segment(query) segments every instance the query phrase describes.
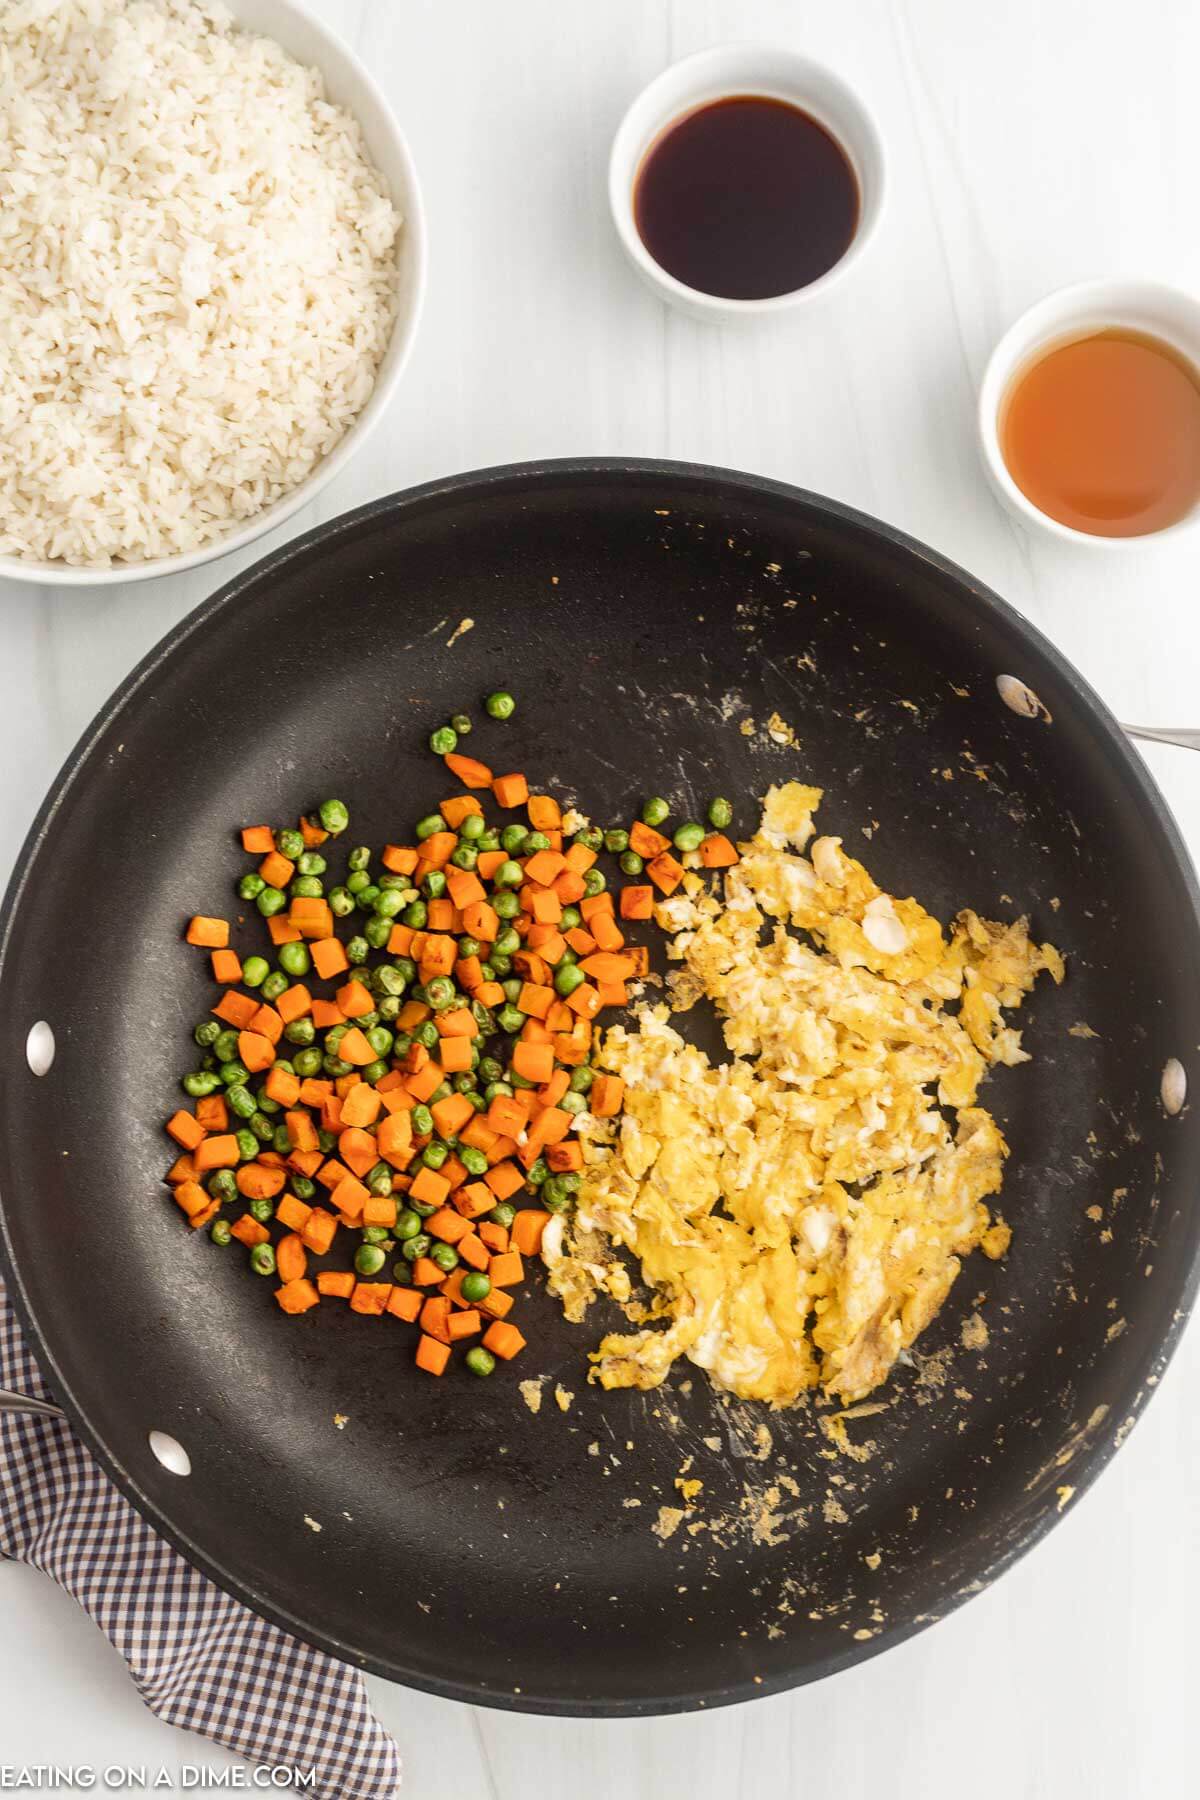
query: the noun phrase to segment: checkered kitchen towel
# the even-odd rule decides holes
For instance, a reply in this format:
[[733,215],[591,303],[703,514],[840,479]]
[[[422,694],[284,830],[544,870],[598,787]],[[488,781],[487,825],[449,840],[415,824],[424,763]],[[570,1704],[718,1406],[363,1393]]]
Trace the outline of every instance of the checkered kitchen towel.
[[[164,1722],[197,1732],[259,1764],[317,1770],[317,1786],[305,1790],[328,1800],[388,1800],[398,1792],[401,1768],[398,1750],[371,1711],[362,1676],[261,1620],[184,1561],[121,1495],[64,1421],[0,1412],[0,1556],[28,1563],[49,1575],[83,1606],[127,1663],[142,1699]],[[0,1279],[0,1387],[40,1399],[52,1399],[22,1335]]]

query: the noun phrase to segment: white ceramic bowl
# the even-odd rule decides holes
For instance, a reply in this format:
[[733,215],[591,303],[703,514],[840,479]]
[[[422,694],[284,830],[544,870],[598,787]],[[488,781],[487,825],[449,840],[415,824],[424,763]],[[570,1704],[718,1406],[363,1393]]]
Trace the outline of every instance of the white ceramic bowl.
[[346,434],[308,478],[280,500],[204,548],[176,556],[95,567],[0,556],[0,577],[46,585],[88,587],[140,581],[197,567],[248,544],[287,520],[321,491],[359,449],[386,408],[398,384],[414,340],[424,296],[426,272],[426,232],[419,186],[407,143],[382,94],[363,64],[336,36],[292,0],[230,0],[237,25],[278,42],[301,64],[320,69],[330,99],[352,113],[361,127],[370,159],[388,182],[393,202],[404,219],[398,250],[399,284],[396,320],[368,402]]
[[[747,321],[784,312],[819,298],[859,261],[879,221],[884,195],[884,152],[878,133],[862,102],[835,73],[785,48],[733,43],[699,52],[669,67],[640,92],[625,115],[614,138],[609,165],[609,200],[618,236],[635,269],[658,295],[696,317],[717,322]],[[789,102],[805,110],[834,136],[848,156],[859,184],[861,207],[858,228],[849,248],[835,265],[812,283],[779,296],[749,300],[712,296],[678,281],[657,263],[643,244],[634,217],[634,186],[645,155],[665,130],[698,108],[726,97],[750,94]]]
[[1081,531],[1051,518],[1033,503],[1013,479],[1000,448],[1000,425],[1004,403],[1013,380],[1025,366],[1050,347],[1102,329],[1125,328],[1165,341],[1196,368],[1200,380],[1200,300],[1163,284],[1137,280],[1107,279],[1080,284],[1052,293],[1020,317],[999,342],[988,363],[979,394],[978,427],[984,464],[999,497],[1020,518],[1038,525],[1061,540],[1096,549],[1122,550],[1156,543],[1191,527],[1200,515],[1200,503],[1181,519],[1157,531],[1129,536],[1108,536]]

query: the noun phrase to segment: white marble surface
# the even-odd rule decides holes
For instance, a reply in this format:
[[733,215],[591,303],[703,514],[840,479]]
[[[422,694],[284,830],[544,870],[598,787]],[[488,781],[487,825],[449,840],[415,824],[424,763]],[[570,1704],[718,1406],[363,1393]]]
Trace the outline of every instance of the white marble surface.
[[[1195,173],[1200,164],[1200,10],[1177,0],[965,0],[566,0],[311,0],[366,55],[409,131],[431,214],[432,276],[426,321],[396,407],[363,456],[292,530],[384,492],[447,471],[532,456],[596,452],[679,456],[755,469],[844,498],[927,539],[998,588],[1058,640],[1123,718],[1200,725],[1199,541],[1121,555],[1065,550],[1014,525],[985,490],[972,441],[972,395],[990,345],[1017,311],[1054,285],[1106,272],[1138,272],[1200,285]],[[405,1748],[411,1800],[513,1800],[566,1788],[579,1800],[741,1800],[828,1792],[990,1800],[1179,1800],[1196,1792],[1193,1715],[1200,1669],[1191,1614],[1200,1593],[1200,1337],[1191,1332],[1149,1412],[1112,1468],[1044,1545],[992,1590],[919,1639],[823,1686],[709,1716],[633,1723],[555,1722],[471,1710],[375,1682],[377,1704]],[[626,269],[610,231],[602,190],[608,139],[631,93],[675,56],[735,36],[780,40],[832,62],[874,106],[890,152],[891,206],[869,262],[822,310],[738,335],[670,317]],[[155,639],[236,568],[233,560],[172,582],[71,594],[7,586],[0,593],[0,838],[8,861],[61,759],[108,692]],[[111,1652],[71,1602],[30,1570],[0,1569],[0,1763],[64,1760],[166,1764],[223,1761],[145,1714]],[[1148,759],[1195,850],[1200,850],[1200,756],[1152,748]]]

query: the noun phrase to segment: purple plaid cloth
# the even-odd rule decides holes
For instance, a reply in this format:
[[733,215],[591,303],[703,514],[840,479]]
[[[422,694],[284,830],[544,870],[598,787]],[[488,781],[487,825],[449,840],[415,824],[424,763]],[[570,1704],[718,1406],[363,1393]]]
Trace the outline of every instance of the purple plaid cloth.
[[[190,1566],[121,1495],[64,1421],[0,1412],[0,1556],[24,1562],[45,1572],[80,1603],[122,1656],[146,1705],[166,1723],[194,1731],[259,1764],[317,1770],[317,1786],[305,1790],[331,1800],[390,1800],[399,1790],[401,1767],[397,1746],[374,1717],[361,1675],[260,1619]],[[0,1279],[0,1387],[39,1399],[53,1399],[22,1336]]]

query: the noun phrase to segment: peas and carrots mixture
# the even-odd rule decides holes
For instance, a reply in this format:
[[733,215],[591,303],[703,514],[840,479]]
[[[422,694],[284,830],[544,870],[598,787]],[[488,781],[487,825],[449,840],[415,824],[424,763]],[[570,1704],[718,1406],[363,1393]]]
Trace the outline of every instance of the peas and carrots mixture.
[[[431,734],[429,744],[461,787],[416,824],[412,842],[349,849],[340,881],[329,864],[351,820],[344,802],[330,798],[294,829],[255,825],[241,830],[242,849],[257,860],[235,889],[262,916],[273,954],[237,954],[227,919],[196,915],[185,938],[208,952],[221,995],[193,1033],[203,1062],[181,1082],[194,1106],[178,1109],[165,1126],[180,1152],[167,1177],[186,1220],[221,1246],[237,1240],[285,1313],[300,1314],[335,1297],[359,1314],[391,1316],[419,1327],[416,1366],[441,1376],[460,1345],[469,1371],[483,1378],[527,1342],[507,1315],[551,1217],[571,1205],[584,1165],[579,1115],[616,1116],[623,1103],[623,1082],[592,1066],[599,1015],[627,1003],[629,983],[648,973],[648,949],[627,944],[620,922],[652,919],[654,895],[674,892],[689,865],[721,869],[736,861],[728,800],[710,803],[710,829],[686,820],[667,838],[668,802],[654,796],[628,830],[587,828],[566,836],[558,801],[458,750],[472,723],[462,712]],[[634,878],[614,899],[597,859],[604,851]],[[504,722],[517,710],[513,695],[500,689],[483,701],[489,717]],[[320,1266],[336,1247],[352,1245],[350,1269]],[[508,817],[490,823],[480,794]]]

